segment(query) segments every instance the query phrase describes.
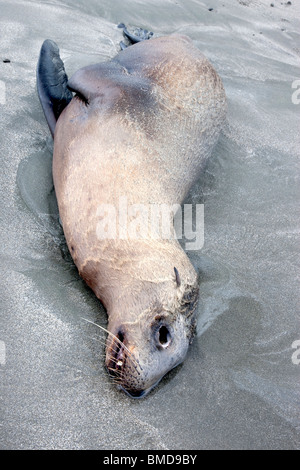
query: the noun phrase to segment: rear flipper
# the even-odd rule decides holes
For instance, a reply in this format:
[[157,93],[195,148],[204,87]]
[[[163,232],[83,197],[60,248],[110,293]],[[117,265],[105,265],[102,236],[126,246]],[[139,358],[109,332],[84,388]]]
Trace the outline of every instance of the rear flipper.
[[67,87],[68,78],[64,68],[64,65],[60,57],[58,47],[54,41],[47,39],[44,42],[41,48],[37,69],[37,88],[40,101],[48,124],[52,135],[53,136],[58,117],[71,100],[73,96],[71,92]]
[[148,40],[152,38],[153,36],[153,32],[148,32],[150,31],[140,28],[134,28],[131,33],[126,26],[122,23],[118,25],[118,27],[123,29],[123,33],[126,39],[128,40],[129,44],[127,45],[122,41],[120,42],[120,46],[122,50],[123,50],[131,45],[144,40]]

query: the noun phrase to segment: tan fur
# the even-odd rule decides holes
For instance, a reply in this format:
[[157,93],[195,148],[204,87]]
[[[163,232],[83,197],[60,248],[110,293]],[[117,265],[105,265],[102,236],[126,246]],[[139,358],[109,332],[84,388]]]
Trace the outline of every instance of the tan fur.
[[[109,330],[116,334],[121,324],[127,333],[127,343],[148,372],[143,379],[132,379],[126,384],[126,373],[121,377],[124,388],[149,388],[166,372],[165,359],[155,359],[139,331],[145,329],[159,309],[165,315],[184,316],[183,297],[197,287],[197,276],[188,258],[176,240],[98,240],[96,230],[98,221],[97,208],[104,203],[118,205],[119,197],[126,196],[129,204],[137,203],[150,204],[181,204],[191,186],[195,182],[219,135],[226,113],[225,95],[221,80],[211,65],[188,38],[176,35],[143,42],[124,50],[109,64],[101,64],[79,70],[70,80],[71,86],[85,94],[89,101],[88,106],[75,97],[60,116],[55,130],[53,172],[60,215],[69,249],[81,275],[106,306],[109,317]],[[180,275],[182,285],[177,288],[174,273],[175,265]],[[156,365],[158,373],[151,372],[149,354]],[[180,339],[176,353],[179,358]]]

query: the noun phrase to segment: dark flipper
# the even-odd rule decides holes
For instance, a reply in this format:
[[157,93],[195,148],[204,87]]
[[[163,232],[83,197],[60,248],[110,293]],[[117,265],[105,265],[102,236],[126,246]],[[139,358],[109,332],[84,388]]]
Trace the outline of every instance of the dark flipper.
[[63,110],[71,100],[73,96],[71,92],[67,87],[68,78],[64,68],[64,65],[60,57],[58,47],[55,42],[49,40],[45,40],[41,48],[37,69],[37,88],[40,101],[47,121],[52,135],[53,136],[57,119]]
[[150,32],[141,28],[135,28],[132,33],[128,31],[129,30],[125,27],[123,30],[123,33],[133,44],[141,41],[150,39],[153,35],[153,32]]
[[121,50],[123,50],[127,48],[128,46],[122,41],[119,43],[120,45]]
[[131,31],[129,31],[127,27],[122,23],[117,27],[123,28],[123,33],[125,37],[129,42],[128,46],[122,41],[120,44],[122,50],[131,45],[142,41],[151,39],[153,36],[153,32],[148,32],[150,31],[140,28],[134,28],[131,33]]

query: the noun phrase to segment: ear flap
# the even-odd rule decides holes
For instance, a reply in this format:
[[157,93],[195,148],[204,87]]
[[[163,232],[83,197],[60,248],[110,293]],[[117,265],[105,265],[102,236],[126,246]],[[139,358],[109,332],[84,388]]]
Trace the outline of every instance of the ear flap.
[[179,273],[176,267],[174,267],[175,278],[176,280],[177,287],[180,287],[181,283],[181,281]]
[[48,39],[49,40],[45,40],[41,48],[37,69],[37,88],[40,101],[48,124],[52,135],[53,136],[58,117],[71,100],[73,96],[71,92],[67,87],[68,78],[64,68],[64,65],[60,57],[58,47],[55,42]]

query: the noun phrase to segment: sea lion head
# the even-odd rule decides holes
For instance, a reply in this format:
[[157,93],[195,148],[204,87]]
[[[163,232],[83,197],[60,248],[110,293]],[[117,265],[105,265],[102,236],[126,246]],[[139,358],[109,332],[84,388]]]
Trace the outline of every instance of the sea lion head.
[[[138,316],[134,311],[136,305],[132,305],[127,314],[120,315],[116,312],[110,312],[106,353],[106,366],[118,387],[134,398],[142,398],[159,382],[161,378],[185,359],[189,346],[193,339],[196,326],[196,307],[198,299],[198,286],[197,277],[192,267],[188,273],[193,274],[191,283],[191,275],[188,282],[184,281],[178,268],[174,267],[172,279],[149,286],[145,285],[141,286],[140,296],[148,299],[148,306],[143,309]],[[136,302],[141,309],[140,302]]]

